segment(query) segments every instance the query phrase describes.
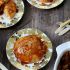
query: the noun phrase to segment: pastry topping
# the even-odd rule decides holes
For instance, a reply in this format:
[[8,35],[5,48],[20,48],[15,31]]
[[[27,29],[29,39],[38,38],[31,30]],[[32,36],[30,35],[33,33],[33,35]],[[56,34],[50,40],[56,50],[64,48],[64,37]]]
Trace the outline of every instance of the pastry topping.
[[22,64],[27,63],[25,64],[30,63],[36,63],[42,59],[46,53],[47,51],[47,45],[42,41],[40,40],[42,39],[35,35],[28,35],[30,36],[26,36],[19,39],[15,42],[13,50],[15,55],[18,61],[19,60]]

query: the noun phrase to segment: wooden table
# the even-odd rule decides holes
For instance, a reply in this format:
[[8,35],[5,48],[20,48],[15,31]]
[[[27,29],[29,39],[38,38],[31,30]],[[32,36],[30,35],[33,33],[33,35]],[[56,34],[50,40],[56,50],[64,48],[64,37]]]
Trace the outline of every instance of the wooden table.
[[56,51],[55,50],[58,45],[62,43],[70,40],[70,32],[69,32],[62,36],[59,36],[54,33],[55,31],[58,27],[57,22],[62,21],[68,20],[70,17],[70,6],[69,8],[70,4],[70,0],[66,0],[59,6],[53,9],[48,10],[44,10],[38,9],[32,6],[25,0],[24,0],[25,6],[25,13],[21,20],[15,25],[9,28],[5,29],[0,29],[0,60],[8,69],[9,70],[19,70],[17,69],[11,65],[7,58],[6,53],[6,44],[10,36],[15,32],[20,29],[25,28],[37,28],[39,29],[48,35],[48,36],[51,40],[53,45],[53,51],[54,49],[52,57],[49,63],[43,68],[40,70],[53,70],[53,68],[55,61],[56,57],[56,53],[55,53]]

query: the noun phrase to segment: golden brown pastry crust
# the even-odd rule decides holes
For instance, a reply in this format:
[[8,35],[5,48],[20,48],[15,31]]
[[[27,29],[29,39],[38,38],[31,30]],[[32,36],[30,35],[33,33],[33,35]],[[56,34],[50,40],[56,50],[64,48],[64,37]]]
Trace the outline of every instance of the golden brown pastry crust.
[[38,0],[42,3],[53,2],[53,0]]
[[35,35],[28,35],[30,36],[23,37],[19,39],[15,42],[13,50],[14,50],[14,53],[17,59],[19,59],[22,64],[27,63],[34,63],[38,62],[41,58],[42,60],[42,58],[46,52],[47,50],[47,46],[42,42],[40,38]]
[[8,1],[9,2],[5,5],[4,9],[4,13],[8,16],[6,17],[13,18],[16,13],[16,8],[17,10],[16,5],[12,0]]
[[4,0],[0,0],[0,6],[4,4]]

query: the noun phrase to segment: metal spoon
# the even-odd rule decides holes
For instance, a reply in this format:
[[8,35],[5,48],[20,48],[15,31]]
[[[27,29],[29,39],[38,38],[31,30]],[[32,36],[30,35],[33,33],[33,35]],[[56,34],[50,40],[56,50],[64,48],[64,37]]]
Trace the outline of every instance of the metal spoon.
[[3,70],[8,70],[1,62],[0,65],[0,69]]

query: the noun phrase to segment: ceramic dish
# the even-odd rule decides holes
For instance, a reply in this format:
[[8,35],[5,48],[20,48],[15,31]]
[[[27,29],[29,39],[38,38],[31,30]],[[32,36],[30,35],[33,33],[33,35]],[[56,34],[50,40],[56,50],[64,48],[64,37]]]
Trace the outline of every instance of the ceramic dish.
[[54,69],[52,70],[57,70],[58,65],[62,56],[63,56],[65,52],[70,51],[70,41],[65,43],[64,43],[60,45],[56,48],[57,54],[57,58],[54,65]]
[[15,25],[22,17],[24,13],[24,4],[22,0],[14,0],[15,3],[17,7],[18,11],[19,12],[16,12],[15,16],[11,19],[10,19],[4,14],[0,15],[0,28],[5,28]]
[[53,3],[50,5],[42,5],[37,1],[39,0],[27,0],[30,4],[38,8],[43,9],[50,9],[55,7],[61,4],[64,0],[57,0]]
[[[27,29],[23,29],[18,31],[11,36],[8,41],[6,47],[6,53],[8,58],[12,65],[19,69],[23,70],[27,70],[28,69],[29,70],[33,70],[36,69],[34,70],[39,69],[45,66],[50,60],[52,55],[53,49],[52,48],[52,44],[50,40],[47,36],[47,35],[40,31],[41,30],[30,28],[25,28]],[[35,63],[29,64],[25,64],[23,65],[17,61],[15,56],[13,52],[13,49],[15,41],[20,38],[25,36],[29,36],[27,35],[37,35],[41,37],[43,41],[44,40],[46,43],[47,41],[47,46],[48,50],[44,57],[44,60],[42,62],[34,64]],[[24,68],[28,68],[26,69]]]

